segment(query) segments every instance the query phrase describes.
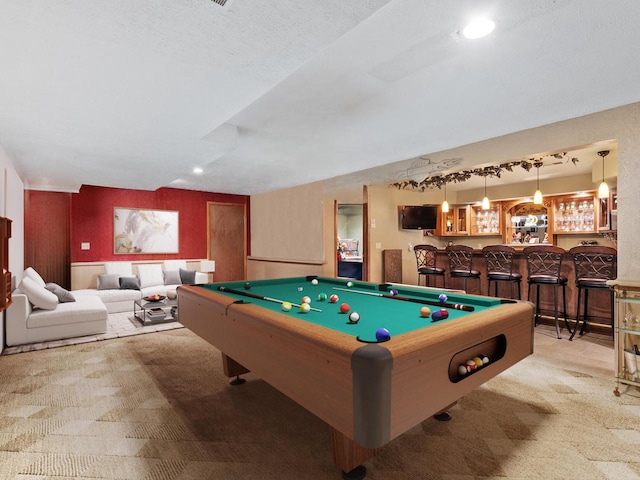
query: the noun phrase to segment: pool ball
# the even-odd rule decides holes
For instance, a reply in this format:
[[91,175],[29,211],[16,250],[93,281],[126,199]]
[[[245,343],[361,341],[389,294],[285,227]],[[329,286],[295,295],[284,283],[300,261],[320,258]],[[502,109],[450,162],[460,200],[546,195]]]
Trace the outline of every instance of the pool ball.
[[318,296],[318,300],[321,301],[326,301],[327,299],[327,294],[325,293],[320,293]]
[[339,308],[341,313],[346,313],[350,310],[350,306],[346,303],[342,303]]
[[360,315],[356,312],[351,312],[349,316],[349,323],[356,323],[359,321],[360,317]]
[[353,287],[353,282],[349,281],[350,282],[347,282],[346,286],[350,288]]
[[398,290],[394,289],[392,289],[391,288],[390,293],[393,296],[397,296],[398,294]]
[[303,296],[301,302],[307,304],[311,304],[311,298],[308,296]]
[[485,355],[480,355],[480,357],[482,361],[483,365],[485,365],[489,363],[490,362],[489,358]]
[[318,280],[316,279],[312,279],[311,282],[314,285],[318,285]]
[[300,306],[300,312],[304,313],[308,313],[309,312],[311,308],[309,304],[307,303],[302,303]]
[[470,371],[468,367],[466,365],[460,364],[458,368],[458,373],[461,375],[465,375]]
[[292,304],[289,302],[286,301],[281,304],[281,306],[282,310],[286,312],[290,311],[292,307]]
[[428,307],[425,306],[420,309],[420,313],[421,317],[429,317],[431,313],[431,311],[429,307]]
[[439,298],[439,301],[444,303],[445,302],[446,302],[448,298],[446,294],[440,294],[438,298]]
[[376,332],[376,339],[379,341],[385,341],[390,339],[390,335],[389,331],[385,328],[379,328]]
[[472,360],[467,360],[466,363],[466,365],[469,369],[469,371],[472,371],[476,370],[477,366],[475,362]]
[[443,319],[444,318],[442,314],[441,310],[435,310],[431,315],[432,321],[438,321]]
[[244,284],[244,288],[248,290],[251,288],[251,284],[248,282],[247,282]]
[[481,358],[477,357],[473,357],[473,359],[472,359],[475,363],[478,368],[483,366],[483,362]]
[[334,294],[332,294],[329,298],[330,303],[336,303],[339,299],[338,295]]
[[449,314],[448,310],[444,309],[440,309],[439,312],[441,313],[442,319],[444,319],[448,318]]

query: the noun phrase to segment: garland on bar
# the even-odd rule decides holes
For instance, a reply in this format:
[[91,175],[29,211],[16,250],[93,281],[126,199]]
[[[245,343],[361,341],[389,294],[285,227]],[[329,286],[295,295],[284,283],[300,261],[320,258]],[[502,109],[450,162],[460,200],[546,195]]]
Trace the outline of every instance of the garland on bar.
[[[533,167],[538,168],[542,166],[544,157],[539,157],[507,162],[501,164],[454,172],[442,175],[438,174],[428,176],[423,181],[406,180],[395,182],[390,185],[400,189],[418,189],[422,191],[435,188],[441,189],[445,185],[449,183],[461,183],[470,179],[473,175],[483,177],[495,177],[500,178],[504,172],[513,172],[514,167],[520,167],[529,172]],[[575,157],[567,158],[567,152],[564,152],[545,156],[563,160],[569,160],[575,165],[580,160]]]

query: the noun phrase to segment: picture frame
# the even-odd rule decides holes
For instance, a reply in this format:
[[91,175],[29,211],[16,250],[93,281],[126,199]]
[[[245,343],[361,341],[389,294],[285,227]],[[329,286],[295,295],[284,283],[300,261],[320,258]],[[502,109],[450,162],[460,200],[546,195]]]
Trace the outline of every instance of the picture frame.
[[179,212],[175,211],[132,208],[114,207],[114,254],[132,254],[179,253]]

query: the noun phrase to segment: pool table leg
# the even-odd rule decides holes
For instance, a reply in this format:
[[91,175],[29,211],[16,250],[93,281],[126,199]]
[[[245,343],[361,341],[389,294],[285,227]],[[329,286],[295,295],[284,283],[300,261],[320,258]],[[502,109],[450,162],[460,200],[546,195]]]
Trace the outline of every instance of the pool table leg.
[[224,374],[229,378],[233,377],[237,377],[230,382],[233,385],[238,385],[243,383],[246,381],[240,377],[240,375],[251,372],[248,369],[223,353],[222,354],[222,361]]
[[366,468],[361,464],[366,460],[376,455],[382,448],[377,448],[373,449],[362,447],[346,436],[334,428],[330,427],[333,450],[334,463],[342,470],[342,478],[346,480],[360,480],[364,478],[366,474]]

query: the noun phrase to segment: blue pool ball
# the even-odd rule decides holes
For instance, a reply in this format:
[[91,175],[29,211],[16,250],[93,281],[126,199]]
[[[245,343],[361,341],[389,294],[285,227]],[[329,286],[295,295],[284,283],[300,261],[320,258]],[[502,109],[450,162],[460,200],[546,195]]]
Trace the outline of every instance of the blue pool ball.
[[431,315],[432,322],[433,321],[438,321],[443,319],[442,312],[439,310],[435,310]]
[[440,294],[439,297],[438,296],[440,302],[446,302],[448,298],[447,295],[443,294]]
[[390,292],[391,295],[394,296],[398,295],[398,290],[394,289],[391,289]]
[[376,332],[376,339],[381,342],[386,341],[390,339],[390,335],[389,331],[385,328],[379,328]]

